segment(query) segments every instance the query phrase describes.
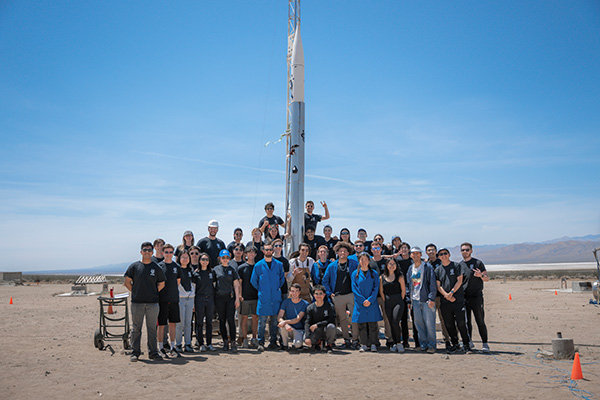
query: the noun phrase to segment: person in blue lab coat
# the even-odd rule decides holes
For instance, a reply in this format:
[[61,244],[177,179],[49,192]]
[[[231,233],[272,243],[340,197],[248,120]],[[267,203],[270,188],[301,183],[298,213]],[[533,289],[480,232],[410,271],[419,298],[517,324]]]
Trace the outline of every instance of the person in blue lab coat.
[[359,352],[365,352],[370,347],[372,352],[377,352],[379,342],[378,333],[378,321],[382,320],[382,315],[377,300],[377,295],[379,288],[379,276],[378,272],[370,268],[370,257],[368,253],[363,252],[358,255],[359,263],[359,267],[356,271],[352,273],[352,289],[354,296],[354,310],[352,316],[352,322],[358,324],[358,333],[361,346]]
[[258,290],[258,302],[257,306],[258,322],[258,351],[264,351],[265,333],[267,320],[270,318],[269,330],[270,336],[270,340],[269,349],[277,349],[277,317],[282,299],[281,292],[281,288],[285,280],[283,265],[281,262],[273,258],[273,244],[263,244],[262,250],[264,254],[264,258],[256,263],[251,278],[251,284]]

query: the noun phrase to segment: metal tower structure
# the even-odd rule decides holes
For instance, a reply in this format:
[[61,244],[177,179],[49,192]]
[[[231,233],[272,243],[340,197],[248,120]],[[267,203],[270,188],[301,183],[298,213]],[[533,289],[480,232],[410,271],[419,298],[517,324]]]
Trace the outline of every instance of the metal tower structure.
[[[286,240],[284,249],[287,256],[293,252],[301,241],[300,235],[303,234],[303,209],[299,211],[291,208],[297,207],[297,201],[292,202],[290,196],[292,191],[291,186],[293,166],[291,164],[295,149],[291,142],[292,119],[293,85],[293,79],[292,56],[296,32],[300,27],[300,0],[288,0],[287,59],[287,95],[286,118],[286,172],[285,176],[286,182],[285,205],[286,215],[292,216],[291,224],[286,217],[286,230],[291,236]],[[297,221],[299,213],[302,213],[302,221]]]

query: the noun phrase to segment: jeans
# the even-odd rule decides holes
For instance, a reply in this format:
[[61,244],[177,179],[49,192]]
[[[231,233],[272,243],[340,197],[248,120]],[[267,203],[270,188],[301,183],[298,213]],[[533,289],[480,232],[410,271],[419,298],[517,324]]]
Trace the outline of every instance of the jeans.
[[428,302],[414,301],[412,303],[414,315],[414,322],[417,328],[420,346],[423,349],[436,348],[436,328],[435,321],[436,311],[435,306],[430,308]]
[[141,332],[144,320],[146,318],[147,336],[147,344],[150,357],[158,353],[157,338],[157,322],[159,310],[159,306],[158,303],[131,303],[132,327],[131,334],[132,350],[132,354],[138,356],[141,354]]
[[293,339],[293,345],[297,348],[301,348],[303,344],[304,340],[304,329],[297,329],[292,327],[292,331],[288,332],[285,328],[279,328],[281,336],[281,341],[283,346],[287,347],[289,341],[290,335]]
[[265,315],[258,315],[258,338],[259,344],[264,345],[265,341],[265,336],[267,320],[270,318],[269,324],[270,344],[276,345],[277,339],[277,320],[276,315],[269,316]]
[[185,345],[191,345],[192,331],[192,327],[191,325],[194,306],[194,298],[192,297],[190,298],[180,298],[179,304],[181,321],[176,325],[176,344],[181,347],[182,341],[182,336],[185,335]]

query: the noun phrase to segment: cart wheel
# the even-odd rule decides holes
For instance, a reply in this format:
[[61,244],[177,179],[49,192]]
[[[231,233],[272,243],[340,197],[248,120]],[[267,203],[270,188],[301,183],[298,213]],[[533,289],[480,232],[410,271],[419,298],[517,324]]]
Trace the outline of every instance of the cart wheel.
[[129,340],[127,338],[123,338],[123,346],[124,350],[129,350],[130,348]]
[[94,334],[94,346],[100,350],[101,350],[104,348],[103,337],[101,332],[100,329],[96,329],[95,333]]

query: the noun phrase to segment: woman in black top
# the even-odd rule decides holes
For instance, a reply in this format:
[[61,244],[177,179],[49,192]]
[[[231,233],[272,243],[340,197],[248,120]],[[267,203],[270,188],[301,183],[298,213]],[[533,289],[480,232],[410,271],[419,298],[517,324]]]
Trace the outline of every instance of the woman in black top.
[[390,259],[386,262],[384,272],[380,278],[380,295],[384,298],[385,312],[388,318],[392,332],[392,338],[394,343],[390,349],[393,352],[404,352],[404,347],[401,341],[401,321],[405,313],[405,303],[404,299],[406,294],[406,289],[404,276],[398,267],[395,259]]
[[231,256],[228,250],[225,249],[220,251],[218,259],[220,263],[212,269],[215,277],[215,305],[219,319],[220,333],[223,339],[223,350],[228,351],[230,347],[233,352],[237,352],[236,335],[235,312],[240,305],[241,291],[241,281],[239,277],[238,271],[229,264]]
[[[201,253],[197,250],[192,250],[192,254],[197,251],[200,265],[194,273],[193,279],[196,286],[195,303],[196,329],[196,334],[200,352],[208,351],[214,351],[216,350],[212,344],[212,323],[215,306],[214,297],[214,274],[210,267],[210,256],[206,253]],[[206,321],[206,345],[205,347],[203,329],[205,319]]]

